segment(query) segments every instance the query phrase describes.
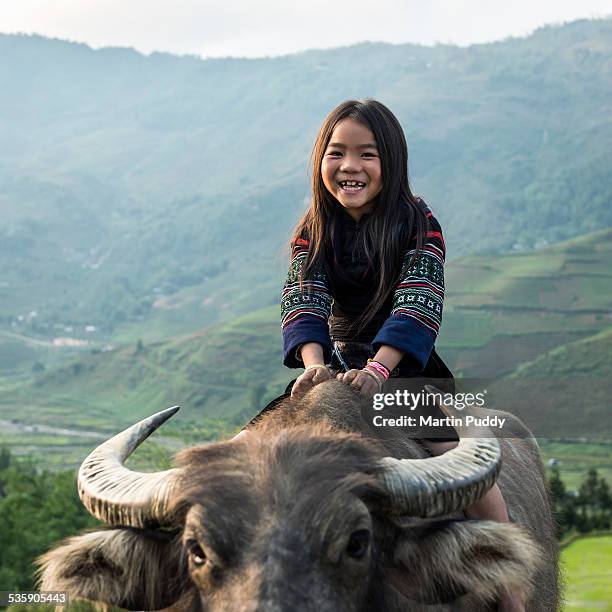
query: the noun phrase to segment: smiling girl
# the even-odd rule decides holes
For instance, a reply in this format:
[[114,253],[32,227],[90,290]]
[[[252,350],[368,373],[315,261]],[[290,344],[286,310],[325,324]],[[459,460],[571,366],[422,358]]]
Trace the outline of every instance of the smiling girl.
[[[440,226],[423,200],[412,193],[408,182],[408,152],[403,130],[393,113],[381,103],[371,99],[345,101],[331,111],[320,129],[313,149],[312,200],[309,208],[296,227],[292,240],[292,257],[282,296],[281,307],[285,366],[305,368],[287,393],[296,396],[335,376],[369,398],[379,391],[389,376],[434,378],[441,379],[439,387],[454,390],[452,375],[435,351],[434,345],[441,323],[444,288],[445,245]],[[484,497],[464,511],[469,518],[509,521],[506,506],[498,486],[494,486]],[[525,609],[520,595],[507,594],[500,603],[500,610],[518,612]],[[423,440],[434,456],[451,449],[457,443]]]
[[312,202],[309,208],[296,227],[292,241],[292,259],[281,303],[285,366],[306,368],[293,386],[292,395],[298,395],[332,376],[326,364],[342,367],[341,360],[352,367],[341,378],[367,395],[373,395],[391,372],[402,377],[422,376],[452,380],[452,375],[435,352],[434,343],[440,327],[444,290],[443,269],[445,246],[440,226],[425,203],[411,192],[408,180],[408,152],[402,128],[390,110],[376,100],[343,102],[328,115],[319,132],[313,150]]

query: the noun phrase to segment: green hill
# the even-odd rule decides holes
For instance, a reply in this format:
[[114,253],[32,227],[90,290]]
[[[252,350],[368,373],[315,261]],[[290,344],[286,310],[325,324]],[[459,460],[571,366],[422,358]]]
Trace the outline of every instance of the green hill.
[[447,287],[444,322],[438,342],[445,357],[453,364],[455,371],[469,377],[497,377],[511,374],[522,362],[530,362],[552,349],[595,334],[609,326],[612,301],[612,229],[609,228],[535,252],[488,257],[478,256],[466,257],[447,266]]
[[559,346],[541,355],[534,360],[520,365],[512,375],[513,378],[576,377],[587,377],[593,379],[604,379],[609,376],[612,371],[612,326],[583,339]]
[[449,266],[446,315],[439,342],[441,352],[453,366],[453,371],[469,378],[481,378],[488,389],[489,406],[511,411],[519,416],[541,437],[576,439],[612,439],[612,423],[610,416],[612,389],[611,369],[612,255],[612,229],[607,229],[562,243],[536,253],[507,255],[489,258],[469,257]]
[[522,417],[529,426],[540,435],[551,438],[612,440],[612,406],[610,402],[612,395],[612,326],[608,326],[600,332],[579,340],[560,345],[540,355],[534,359],[520,364],[511,375],[499,383],[493,384],[489,391],[496,394],[497,404],[509,407],[510,411]]
[[[0,35],[0,142],[0,329],[42,340],[68,336],[102,345],[112,341],[162,340],[272,304],[282,273],[282,246],[303,208],[308,192],[306,163],[318,127],[329,110],[344,98],[372,96],[391,106],[405,127],[410,148],[412,185],[430,204],[445,228],[450,259],[476,252],[525,251],[612,225],[610,86],[611,19],[602,19],[539,29],[529,37],[467,47],[366,44],[265,59],[200,59],[155,53],[147,57],[128,49],[91,49],[84,45],[32,36]],[[32,365],[32,358],[22,354],[20,363]]]
[[[82,426],[106,429],[110,424],[125,423],[145,416],[157,409],[172,404],[180,404],[186,407],[181,416],[190,411],[197,417],[204,416],[228,419],[246,408],[255,407],[266,397],[272,397],[286,385],[279,341],[280,328],[276,315],[277,308],[271,307],[228,323],[164,342],[149,344],[136,343],[130,346],[103,352],[98,351],[83,353],[79,360],[37,375],[28,387],[17,387],[16,397],[29,404],[40,402],[41,406],[33,406],[31,416],[38,415],[37,420],[45,425],[73,419],[76,412],[84,411],[78,421]],[[54,402],[48,404],[52,394]]]
[[20,453],[27,452],[45,458],[45,464],[76,462],[94,442],[124,426],[171,405],[181,404],[182,410],[164,430],[163,435],[182,440],[199,442],[233,433],[271,399],[282,393],[289,379],[283,366],[279,343],[279,325],[276,315],[277,308],[271,307],[228,323],[164,342],[149,344],[139,342],[123,348],[82,352],[79,359],[34,375],[27,380],[3,379],[0,405],[1,443]]
[[[553,412],[555,428],[541,431],[546,437],[593,438],[612,437],[609,415],[609,379],[612,332],[609,315],[612,298],[612,230],[605,230],[532,253],[494,256],[470,256],[447,266],[447,305],[437,349],[458,376],[484,379],[503,409],[519,412],[531,426],[542,427],[542,420],[535,419],[530,403],[526,416],[516,401],[517,389],[524,391],[534,378],[534,393],[539,393],[536,404],[543,406],[542,397],[561,399],[546,409]],[[118,427],[175,403],[183,406],[174,435],[182,435],[191,429],[203,436],[226,435],[282,391],[295,372],[282,368],[278,306],[271,306],[231,321],[163,342],[136,342],[111,350],[84,350],[77,360],[16,379],[1,379],[0,421],[12,421],[12,429],[0,438],[18,449],[40,449],[71,454],[75,446],[92,444],[73,433],[53,437],[51,427],[98,432],[115,431]],[[19,426],[25,423],[43,426],[39,432],[26,432]],[[552,413],[542,409],[537,414],[542,418]]]

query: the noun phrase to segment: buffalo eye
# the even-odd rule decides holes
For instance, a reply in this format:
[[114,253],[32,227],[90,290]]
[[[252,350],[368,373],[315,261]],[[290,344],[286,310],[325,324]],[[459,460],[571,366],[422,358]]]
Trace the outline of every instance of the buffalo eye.
[[364,557],[368,550],[370,541],[370,532],[367,530],[359,530],[352,533],[350,537],[346,548],[346,552],[351,558],[360,559]]
[[189,555],[193,563],[196,567],[200,567],[205,564],[207,559],[205,553],[200,545],[195,541],[191,541],[187,543],[187,547]]

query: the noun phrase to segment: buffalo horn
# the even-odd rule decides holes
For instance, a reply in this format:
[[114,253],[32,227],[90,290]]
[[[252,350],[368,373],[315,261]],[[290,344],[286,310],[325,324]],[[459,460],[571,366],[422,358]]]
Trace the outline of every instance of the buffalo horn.
[[137,423],[98,446],[84,461],[79,469],[78,480],[78,492],[83,503],[92,515],[109,525],[120,525],[140,528],[158,525],[170,525],[172,521],[169,515],[169,503],[173,496],[178,468],[152,473],[143,473],[130,470],[122,465],[135,449],[161,425],[180,409],[176,406],[157,413]]
[[[456,426],[460,439],[456,447],[440,456],[423,459],[397,459],[389,456],[381,460],[381,480],[390,497],[390,504],[387,510],[390,514],[421,517],[425,518],[447,515],[467,507],[482,497],[495,484],[501,465],[501,451],[498,441],[488,429],[481,429],[477,432],[482,437],[474,437],[476,430],[460,426]],[[439,406],[447,416],[453,415],[447,406]],[[432,394],[438,391],[432,387],[425,387]]]

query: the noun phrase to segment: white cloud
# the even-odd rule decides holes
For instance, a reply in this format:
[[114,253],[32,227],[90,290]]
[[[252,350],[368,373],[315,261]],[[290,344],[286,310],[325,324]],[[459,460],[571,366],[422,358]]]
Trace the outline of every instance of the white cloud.
[[252,57],[290,53],[306,49],[342,46],[362,41],[411,42],[426,44],[449,42],[463,45],[523,35],[546,23],[558,23],[584,17],[601,17],[612,13],[612,0],[584,0],[579,3],[567,0],[466,0],[461,2],[457,0],[359,0],[330,4],[328,0],[291,1],[267,0],[250,1],[246,0],[113,0],[7,0],[0,2],[0,32],[34,32],[49,36],[85,42],[93,46],[130,46],[146,53],[157,50],[213,56],[231,55]]

